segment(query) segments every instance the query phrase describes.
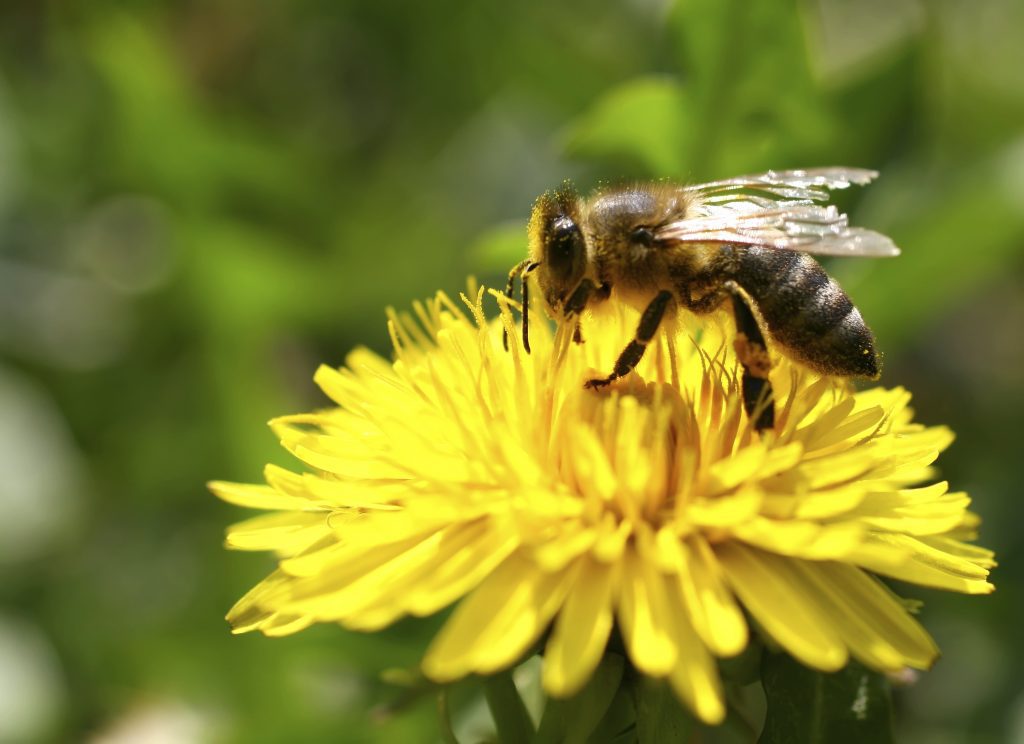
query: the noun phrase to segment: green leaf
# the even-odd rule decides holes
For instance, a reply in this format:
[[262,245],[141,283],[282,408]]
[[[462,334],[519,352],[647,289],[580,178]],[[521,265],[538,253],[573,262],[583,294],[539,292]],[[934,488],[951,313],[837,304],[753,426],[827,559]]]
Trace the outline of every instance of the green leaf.
[[633,691],[636,714],[637,740],[639,744],[657,744],[661,742],[684,742],[689,741],[694,732],[695,724],[694,719],[683,706],[665,681],[638,676],[633,686]]
[[527,255],[527,224],[521,220],[513,220],[496,225],[480,235],[469,250],[471,265],[479,271],[500,274],[506,272]]
[[686,156],[693,127],[686,92],[674,79],[666,77],[646,77],[632,80],[611,90],[597,101],[589,111],[585,112],[570,132],[565,148],[572,154],[587,157],[623,158],[634,162],[644,169],[649,176],[685,175]]
[[960,170],[950,170],[930,179],[912,171],[887,173],[864,197],[871,201],[856,222],[891,235],[904,252],[897,258],[866,268],[869,272],[851,289],[844,276],[861,271],[856,262],[834,264],[836,272],[878,337],[882,349],[904,344],[935,320],[936,308],[951,307],[964,302],[1014,263],[1024,237],[1024,188],[1019,178],[1024,162],[1024,147],[1017,145],[1000,149],[992,158]]
[[498,740],[503,743],[516,744],[530,741],[534,735],[533,723],[513,681],[510,670],[483,679],[483,685],[485,698],[496,725]]
[[581,744],[587,741],[605,716],[619,689],[625,664],[623,657],[617,654],[606,654],[585,687],[574,697],[564,700],[548,699],[535,740],[536,744]]
[[837,123],[810,70],[799,0],[780,0],[774,3],[746,3],[739,0],[689,0],[674,5],[669,24],[676,38],[694,124],[687,164],[689,174],[698,181],[769,168],[799,167],[801,163],[826,160],[835,155]]
[[762,679],[767,701],[767,715],[759,744],[790,744],[795,741],[810,744],[858,744],[865,742],[884,744],[892,742],[892,712],[888,680],[853,660],[840,672],[826,674],[804,667],[787,655],[765,652],[762,668]]
[[629,685],[620,684],[612,701],[589,740],[587,744],[636,744],[637,740],[635,708],[632,691]]
[[761,674],[761,661],[764,647],[759,638],[755,635],[740,654],[736,656],[719,660],[719,669],[724,681],[740,686],[752,684],[760,680]]

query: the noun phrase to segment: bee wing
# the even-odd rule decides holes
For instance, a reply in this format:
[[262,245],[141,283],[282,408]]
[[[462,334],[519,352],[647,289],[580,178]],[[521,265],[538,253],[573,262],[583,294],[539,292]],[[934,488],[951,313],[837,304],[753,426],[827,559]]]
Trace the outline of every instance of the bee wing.
[[886,257],[898,255],[900,251],[887,236],[867,229],[849,226],[848,217],[833,206],[814,203],[828,198],[828,189],[867,183],[877,175],[874,171],[850,168],[825,168],[809,170],[774,172],[689,187],[685,189],[697,196],[691,217],[658,228],[656,236],[660,241],[686,243],[715,242],[799,251],[821,255]]
[[798,200],[827,201],[829,189],[845,189],[852,185],[866,185],[878,176],[877,171],[839,166],[810,169],[773,171],[685,187],[686,191],[698,194],[701,198],[726,199],[744,192],[759,192],[770,197]]

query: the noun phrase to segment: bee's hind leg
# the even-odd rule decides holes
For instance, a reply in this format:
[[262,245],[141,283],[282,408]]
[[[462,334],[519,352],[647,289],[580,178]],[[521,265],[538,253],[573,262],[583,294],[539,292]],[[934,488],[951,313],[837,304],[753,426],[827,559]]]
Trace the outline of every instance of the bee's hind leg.
[[759,431],[774,428],[774,411],[773,392],[769,376],[771,361],[761,329],[746,297],[734,283],[730,282],[726,285],[731,294],[737,334],[733,345],[743,369],[742,390],[744,409],[753,422],[754,428]]
[[585,387],[590,389],[606,386],[616,379],[625,376],[636,367],[642,357],[647,346],[654,336],[673,297],[671,292],[664,290],[657,294],[644,310],[637,328],[634,339],[628,344],[616,361],[613,371],[608,377],[604,378],[591,379],[585,383]]

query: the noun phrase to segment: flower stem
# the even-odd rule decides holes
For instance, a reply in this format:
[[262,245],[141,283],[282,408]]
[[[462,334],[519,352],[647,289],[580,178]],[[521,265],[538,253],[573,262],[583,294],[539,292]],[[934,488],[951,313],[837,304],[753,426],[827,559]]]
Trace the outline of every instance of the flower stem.
[[459,744],[458,740],[451,726],[451,721],[449,703],[447,690],[442,688],[437,697],[437,709],[442,741],[446,744]]

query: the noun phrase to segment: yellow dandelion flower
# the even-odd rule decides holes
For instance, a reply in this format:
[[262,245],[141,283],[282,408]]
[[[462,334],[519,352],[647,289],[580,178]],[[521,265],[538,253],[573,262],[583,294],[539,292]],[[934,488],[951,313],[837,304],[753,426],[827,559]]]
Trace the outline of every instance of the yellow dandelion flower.
[[838,670],[852,657],[879,671],[929,667],[937,656],[936,644],[876,575],[971,594],[988,593],[992,552],[968,544],[976,524],[967,496],[933,480],[932,463],[953,438],[948,429],[914,424],[906,390],[874,388],[860,392],[779,359],[772,373],[778,408],[774,430],[755,432],[743,409],[729,333],[713,321],[700,329],[666,329],[633,374],[600,391],[584,389],[583,382],[608,369],[635,326],[635,316],[622,309],[588,323],[582,347],[539,323],[533,329],[533,354],[502,348],[502,324],[511,329],[511,318],[485,319],[482,289],[464,310],[444,295],[390,321],[396,362],[357,349],[341,370],[321,366],[314,378],[336,407],[270,422],[283,445],[309,468],[301,474],[268,465],[265,485],[211,483],[214,493],[232,503],[274,512],[230,527],[226,544],[236,549],[276,551],[280,567],[241,599],[227,616],[235,631],[285,635],[322,621],[373,632],[405,616],[427,616],[459,602],[422,661],[426,676],[441,683],[512,666],[551,628],[544,651],[542,685],[551,696],[571,696],[597,667],[615,624],[633,667],[650,677],[667,679],[679,697],[706,723],[720,723],[726,711],[715,658],[737,655],[749,642],[747,612],[762,632],[803,664],[823,671]]

